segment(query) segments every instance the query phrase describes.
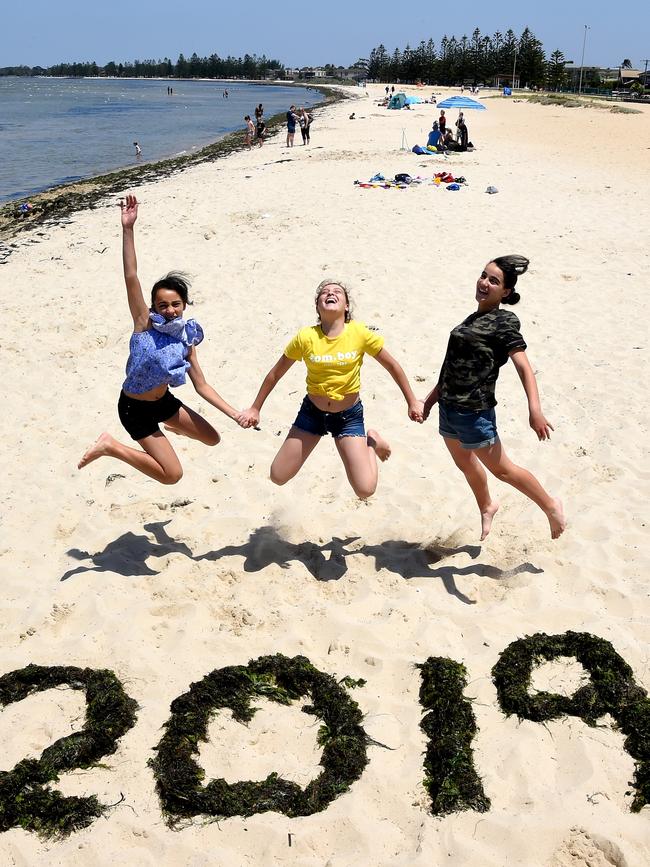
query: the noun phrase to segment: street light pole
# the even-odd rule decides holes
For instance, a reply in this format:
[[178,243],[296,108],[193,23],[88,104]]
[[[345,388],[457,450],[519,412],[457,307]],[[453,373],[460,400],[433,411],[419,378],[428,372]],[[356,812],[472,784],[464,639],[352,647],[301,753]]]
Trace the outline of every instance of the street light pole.
[[512,88],[511,88],[514,92],[515,86],[515,72],[516,68],[517,52],[517,48],[515,48],[514,51],[513,73],[512,76]]
[[584,27],[584,32],[582,53],[580,73],[579,86],[578,94],[582,93],[581,92],[583,76],[584,60],[587,32],[591,28],[585,24]]

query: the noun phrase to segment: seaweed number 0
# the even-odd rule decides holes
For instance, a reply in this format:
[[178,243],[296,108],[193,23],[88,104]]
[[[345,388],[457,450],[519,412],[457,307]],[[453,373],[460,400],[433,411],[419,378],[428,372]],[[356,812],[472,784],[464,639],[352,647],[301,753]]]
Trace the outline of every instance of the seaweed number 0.
[[[360,708],[347,689],[365,684],[347,677],[339,681],[315,668],[305,657],[276,654],[250,661],[247,665],[216,669],[171,703],[171,715],[150,764],[166,822],[172,827],[196,816],[223,818],[272,810],[291,816],[306,816],[323,810],[361,776],[367,763],[367,746],[373,743],[364,732]],[[592,726],[607,713],[626,737],[624,747],[635,760],[633,813],[650,803],[650,701],[645,690],[636,683],[631,669],[609,642],[588,633],[568,632],[551,636],[541,633],[512,642],[501,654],[492,672],[500,706],[504,714],[539,722],[573,714]],[[7,706],[35,693],[62,686],[85,691],[86,709],[83,729],[63,737],[45,749],[39,759],[23,759],[10,771],[0,772],[0,832],[17,826],[45,837],[62,837],[89,825],[112,806],[100,803],[96,796],[66,797],[49,786],[67,771],[96,766],[101,758],[114,753],[122,736],[135,724],[137,705],[112,671],[72,667],[30,665],[0,677],[0,705]],[[230,784],[220,778],[203,785],[204,774],[195,758],[201,741],[207,740],[209,719],[221,708],[230,708],[235,720],[246,724],[256,711],[251,702],[262,697],[284,704],[307,697],[301,711],[320,719],[321,773],[304,788],[273,773],[262,781],[242,781]],[[425,712],[420,725],[428,739],[424,763],[424,785],[431,799],[431,813],[439,816],[462,810],[489,811],[490,803],[474,765],[472,743],[478,729],[470,701],[462,695],[467,683],[465,666],[448,658],[430,657],[418,667],[421,675],[420,702]],[[560,656],[575,657],[589,673],[589,682],[570,696],[529,692],[533,666]]]

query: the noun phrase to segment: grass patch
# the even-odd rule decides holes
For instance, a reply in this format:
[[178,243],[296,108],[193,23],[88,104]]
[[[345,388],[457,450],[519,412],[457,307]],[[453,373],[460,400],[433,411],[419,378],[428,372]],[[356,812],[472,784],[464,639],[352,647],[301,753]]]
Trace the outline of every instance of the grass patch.
[[[513,642],[502,653],[492,672],[501,708],[508,715],[516,714],[519,718],[542,722],[568,715],[578,717],[590,726],[596,726],[599,719],[606,714],[611,715],[620,731],[625,735],[624,748],[635,759],[636,767],[632,784],[636,794],[631,807],[632,812],[638,812],[650,802],[650,701],[645,690],[635,682],[632,669],[614,649],[610,642],[590,634],[569,631],[559,635],[535,634]],[[574,657],[590,675],[590,683],[580,688],[571,696],[545,692],[530,695],[532,667],[561,656]]]
[[[156,757],[150,761],[166,821],[172,827],[185,820],[201,815],[216,818],[251,815],[272,810],[292,817],[309,815],[321,811],[360,777],[367,763],[366,751],[368,739],[361,725],[362,715],[357,704],[334,678],[319,671],[303,655],[290,658],[277,654],[252,660],[245,666],[231,666],[215,670],[198,682],[191,684],[189,691],[172,702],[171,715],[165,726],[165,733],[155,749]],[[286,705],[307,695],[312,701],[302,707],[302,711],[323,721],[318,733],[318,744],[324,748],[320,761],[323,771],[303,789],[295,783],[272,773],[264,781],[242,781],[230,784],[220,777],[203,786],[205,774],[194,758],[198,754],[199,742],[206,741],[209,722],[217,709],[230,708],[234,719],[244,724],[250,721],[257,709],[251,705],[257,696]],[[346,686],[359,685],[364,682],[344,679]]]
[[518,93],[515,98],[543,105],[555,105],[567,108],[595,108],[615,113],[620,113],[637,114],[642,113],[640,110],[607,101],[603,99],[597,99],[585,97],[577,97],[570,95],[549,93],[521,94]]

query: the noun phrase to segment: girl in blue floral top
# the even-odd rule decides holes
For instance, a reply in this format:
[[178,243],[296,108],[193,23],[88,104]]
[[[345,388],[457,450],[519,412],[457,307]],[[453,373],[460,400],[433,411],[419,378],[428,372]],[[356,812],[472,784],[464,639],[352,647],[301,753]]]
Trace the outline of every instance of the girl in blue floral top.
[[220,435],[207,420],[172,395],[168,388],[184,384],[187,372],[197,393],[205,400],[233,420],[239,415],[207,382],[198,362],[196,347],[203,339],[202,327],[193,319],[185,319],[183,315],[187,306],[189,284],[182,274],[172,272],[153,285],[151,296],[151,308],[146,304],[138,277],[133,228],[139,211],[135,196],[129,195],[121,204],[121,220],[123,232],[123,263],[128,302],[134,325],[124,381],[118,404],[119,417],[125,429],[142,450],[120,443],[105,431],[85,453],[78,465],[81,469],[100,457],[112,457],[122,461],[163,484],[176,484],[183,474],[180,462],[171,444],[158,426],[162,422],[167,430],[199,441],[211,447],[220,441]]

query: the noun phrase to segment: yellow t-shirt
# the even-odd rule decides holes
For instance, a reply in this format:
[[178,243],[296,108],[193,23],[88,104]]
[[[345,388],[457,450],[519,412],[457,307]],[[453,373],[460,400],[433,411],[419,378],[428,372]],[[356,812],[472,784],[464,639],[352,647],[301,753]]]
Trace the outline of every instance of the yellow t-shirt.
[[303,327],[289,343],[284,351],[285,356],[295,361],[303,359],[307,367],[307,394],[324,396],[336,400],[342,400],[346,395],[360,391],[360,373],[364,352],[376,357],[383,347],[385,338],[373,332],[365,325],[354,320],[345,324],[344,330],[338,337],[329,338],[324,335],[319,325]]

